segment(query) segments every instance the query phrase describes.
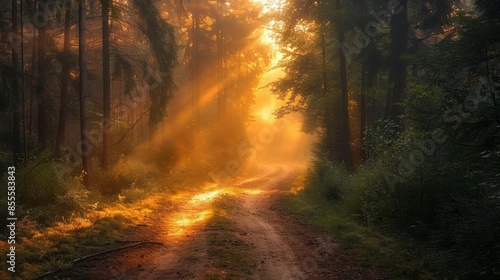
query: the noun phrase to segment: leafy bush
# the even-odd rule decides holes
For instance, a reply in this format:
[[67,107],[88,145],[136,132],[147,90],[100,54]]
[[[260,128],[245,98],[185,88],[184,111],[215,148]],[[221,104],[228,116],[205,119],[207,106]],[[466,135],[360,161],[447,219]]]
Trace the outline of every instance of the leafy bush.
[[130,158],[121,158],[113,168],[114,169],[108,171],[100,170],[95,171],[97,186],[98,190],[104,195],[115,195],[128,188],[134,187],[148,189],[151,185],[153,180],[159,178],[161,174],[157,167],[152,164],[147,164],[141,161]]
[[366,225],[375,226],[386,226],[394,224],[395,208],[393,195],[383,175],[383,169],[377,165],[373,164],[365,166],[358,171],[356,175],[349,177],[348,186],[345,192],[344,199],[342,200],[341,207],[346,215],[356,217],[358,221]]
[[320,196],[329,200],[341,200],[343,189],[345,189],[348,178],[348,174],[343,164],[335,164],[327,159],[325,158],[321,158],[313,162],[307,173],[305,181],[306,181],[307,190],[319,194]]
[[32,158],[25,167],[19,169],[16,175],[18,183],[16,189],[17,198],[22,204],[34,207],[40,205],[49,204],[55,201],[56,197],[65,194],[65,189],[63,184],[59,177],[62,174],[58,174],[52,162],[52,157],[49,151],[45,151]]
[[379,119],[372,125],[366,128],[364,133],[365,135],[363,141],[367,154],[369,158],[374,159],[385,153],[389,147],[393,146],[399,139],[400,133],[401,128],[391,120],[383,119]]

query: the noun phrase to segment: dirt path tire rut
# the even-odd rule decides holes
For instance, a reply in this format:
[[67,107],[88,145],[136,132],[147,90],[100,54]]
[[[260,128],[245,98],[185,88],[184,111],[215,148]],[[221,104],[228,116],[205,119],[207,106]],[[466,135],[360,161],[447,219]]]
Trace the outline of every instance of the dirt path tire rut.
[[[231,274],[230,267],[224,268],[216,265],[214,257],[208,254],[212,245],[209,244],[210,234],[219,233],[223,234],[222,230],[207,227],[203,221],[204,213],[209,213],[212,204],[210,199],[196,203],[185,203],[180,207],[166,207],[155,211],[145,219],[147,226],[132,227],[125,237],[132,240],[146,240],[163,242],[165,246],[146,245],[138,248],[111,253],[77,264],[73,270],[76,279],[159,279],[261,279],[268,280],[329,279],[387,279],[381,271],[363,262],[359,256],[347,250],[339,248],[334,241],[323,232],[305,224],[291,216],[277,204],[277,199],[290,189],[291,183],[300,173],[296,169],[280,166],[264,167],[258,175],[242,180],[234,181],[206,192],[206,197],[217,199],[232,200],[235,206],[227,212],[227,218],[232,221],[230,231],[248,247],[240,244],[224,244],[225,250],[238,250],[248,256],[254,264],[250,272],[237,271]],[[175,224],[168,222],[158,222],[174,220],[174,216],[179,221]],[[181,218],[187,215],[186,222]]]

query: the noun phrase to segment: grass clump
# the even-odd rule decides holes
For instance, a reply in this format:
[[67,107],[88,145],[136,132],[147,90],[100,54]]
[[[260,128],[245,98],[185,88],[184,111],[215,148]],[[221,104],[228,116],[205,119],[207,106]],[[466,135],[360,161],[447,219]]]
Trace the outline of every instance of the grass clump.
[[251,275],[256,266],[256,262],[249,254],[251,247],[234,234],[234,222],[227,217],[227,211],[236,207],[236,202],[228,197],[224,196],[214,201],[214,214],[211,219],[207,222],[206,228],[211,230],[208,234],[207,238],[208,244],[208,255],[212,261],[212,266],[219,270],[216,272],[211,272],[206,274],[204,279],[240,279],[245,276]]

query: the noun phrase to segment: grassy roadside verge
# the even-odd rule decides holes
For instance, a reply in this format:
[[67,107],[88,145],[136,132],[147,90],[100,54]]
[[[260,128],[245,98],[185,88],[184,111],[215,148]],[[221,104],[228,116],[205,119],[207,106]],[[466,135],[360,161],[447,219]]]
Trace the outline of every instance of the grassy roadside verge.
[[[7,243],[8,232],[6,227],[0,231],[0,259],[0,279],[31,279],[45,272],[64,270],[71,267],[72,261],[81,257],[122,246],[115,241],[124,237],[127,229],[138,224],[151,212],[161,208],[162,202],[168,202],[179,194],[187,193],[211,180],[208,174],[211,168],[205,161],[174,167],[169,162],[171,157],[164,157],[160,151],[141,150],[141,152],[121,156],[110,170],[105,171],[97,167],[94,171],[94,187],[89,191],[82,185],[81,170],[64,160],[55,160],[50,152],[46,151],[36,154],[28,164],[16,170],[16,249],[16,266],[13,274],[8,271],[7,255],[11,245]],[[7,216],[7,192],[1,192],[0,197],[0,218],[5,221]],[[5,174],[0,174],[0,181],[7,187],[7,178]],[[96,159],[95,166],[100,166]]]
[[388,272],[390,279],[432,279],[431,275],[422,268],[425,266],[421,259],[409,251],[402,241],[374,229],[363,226],[357,223],[352,219],[343,214],[339,206],[322,198],[318,195],[303,190],[296,193],[285,196],[279,202],[286,209],[298,218],[327,231],[339,244],[342,248],[354,250],[365,258],[370,263],[383,269]]
[[213,202],[214,214],[206,224],[208,247],[208,255],[210,259],[210,267],[203,277],[207,280],[232,279],[241,279],[247,276],[251,275],[256,266],[256,262],[248,253],[252,246],[244,242],[236,235],[238,234],[234,229],[234,221],[231,220],[229,213],[237,207],[237,202],[234,198],[227,196],[222,196]]
[[[48,226],[40,226],[28,217],[21,219],[18,223],[18,233],[16,245],[16,272],[13,279],[31,279],[45,272],[62,270],[71,267],[72,261],[80,257],[116,247],[115,240],[120,238],[125,228],[139,222],[141,218],[154,210],[160,204],[161,196],[157,194],[133,202],[107,201],[99,200],[99,206],[92,210],[69,218],[62,219]],[[11,278],[7,270],[3,269],[0,273],[0,279],[7,279]],[[7,243],[2,241],[1,246],[2,251],[7,249]],[[1,260],[4,264],[5,254]]]

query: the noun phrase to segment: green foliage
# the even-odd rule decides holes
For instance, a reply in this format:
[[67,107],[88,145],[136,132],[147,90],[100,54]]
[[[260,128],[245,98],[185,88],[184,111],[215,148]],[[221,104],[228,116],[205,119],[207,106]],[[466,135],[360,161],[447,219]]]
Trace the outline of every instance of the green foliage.
[[146,198],[150,195],[152,190],[150,189],[141,188],[136,186],[134,186],[124,189],[120,192],[119,198],[123,198],[123,202],[128,203],[132,203]]
[[31,159],[25,168],[21,168],[17,174],[18,186],[16,190],[17,197],[23,204],[35,207],[46,203],[54,202],[57,196],[66,194],[63,182],[58,179],[61,174],[57,174],[55,169],[52,164],[52,156],[50,152],[45,151]]
[[387,119],[379,119],[372,125],[366,128],[365,132],[365,136],[363,140],[367,154],[370,159],[374,159],[377,158],[386,152],[388,148],[395,144],[398,139],[400,135],[401,127],[396,124],[392,121]]
[[[99,170],[95,170],[97,181],[96,186],[102,195],[115,195],[127,189],[139,189],[153,191],[156,185],[154,183],[155,180],[160,180],[163,171],[167,171],[168,165],[161,169],[150,158],[155,152],[142,153],[142,157],[138,159],[126,158],[123,157],[118,160],[113,168],[109,171]],[[162,160],[169,161],[166,157]],[[164,153],[160,153],[159,156],[164,155]],[[150,159],[142,161],[143,158]]]
[[355,176],[351,176],[346,189],[343,201],[341,203],[343,211],[348,215],[355,217],[357,221],[365,225],[372,226],[388,227],[394,225],[395,210],[394,197],[387,185],[384,175],[384,170],[375,165],[367,165],[360,169]]
[[[151,0],[133,0],[134,7],[138,10],[140,25],[141,30],[149,42],[152,51],[159,66],[158,69],[153,69],[157,73],[148,73],[149,77],[145,79],[150,85],[152,90],[149,91],[151,104],[149,121],[152,126],[161,122],[166,115],[166,106],[171,97],[175,86],[173,76],[174,68],[177,62],[177,48],[173,26],[163,19],[160,13]],[[145,69],[144,73],[149,72]]]
[[345,208],[346,206],[333,201],[322,200],[306,190],[295,195],[290,195],[279,201],[294,214],[301,219],[326,230],[334,237],[336,242],[343,248],[349,249],[361,254],[364,260],[389,272],[389,279],[432,279],[431,275],[425,269],[423,260],[412,255],[404,241],[400,239],[381,232],[375,228],[370,226],[363,226],[356,222],[359,218],[358,214],[349,213]]
[[342,196],[343,191],[347,188],[346,186],[348,179],[348,174],[343,165],[334,163],[325,158],[321,158],[313,162],[307,173],[306,179],[306,190],[315,193],[321,197],[331,200],[339,200]]

